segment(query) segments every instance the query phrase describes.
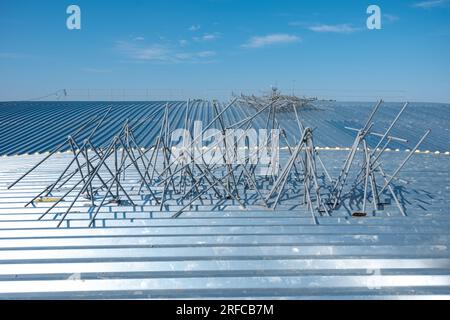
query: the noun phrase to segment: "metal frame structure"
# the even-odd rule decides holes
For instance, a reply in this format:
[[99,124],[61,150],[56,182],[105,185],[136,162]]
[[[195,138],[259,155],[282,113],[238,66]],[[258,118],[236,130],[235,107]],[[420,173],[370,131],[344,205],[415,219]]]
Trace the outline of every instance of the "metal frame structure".
[[[306,205],[316,225],[318,215],[331,216],[347,198],[361,195],[357,187],[363,186],[361,209],[353,214],[360,217],[367,214],[367,203],[372,202],[375,211],[381,210],[386,203],[381,200],[381,195],[388,191],[388,195],[394,200],[400,213],[405,216],[405,211],[394,190],[393,182],[398,180],[399,173],[429,134],[429,130],[424,134],[397,169],[391,174],[386,173],[382,165],[382,157],[391,141],[408,142],[404,139],[390,135],[408,104],[406,103],[384,133],[375,133],[373,120],[383,101],[378,102],[363,127],[359,129],[347,128],[358,133],[343,165],[340,175],[333,180],[320,157],[318,149],[314,144],[314,130],[303,125],[298,113],[305,101],[299,105],[276,94],[260,99],[235,98],[225,106],[215,102],[210,103],[215,115],[199,136],[194,136],[191,129],[193,123],[189,117],[190,101],[186,105],[184,126],[190,135],[190,143],[183,148],[182,152],[175,153],[171,138],[172,129],[169,114],[172,108],[168,102],[165,106],[158,136],[151,146],[145,149],[141,147],[136,133],[144,121],[140,119],[127,119],[106,145],[96,145],[95,138],[105,124],[105,120],[112,117],[111,108],[87,121],[55,149],[8,187],[12,188],[60,151],[68,147],[73,157],[55,181],[24,205],[35,206],[51,197],[55,200],[39,218],[40,220],[54,213],[62,201],[71,202],[66,211],[57,213],[59,220],[58,227],[71,225],[65,219],[76,204],[82,201],[91,207],[89,227],[96,227],[96,218],[102,207],[114,205],[138,207],[142,201],[157,206],[159,211],[168,211],[174,207],[178,208],[172,217],[176,218],[200,203],[206,201],[216,208],[229,204],[238,205],[244,210],[249,206],[259,206],[267,210],[273,210],[287,198],[298,199],[299,204]],[[275,142],[274,130],[278,130],[289,154],[286,164],[268,163],[279,170],[279,174],[268,176],[257,175],[255,171],[263,165],[249,161],[254,154],[245,140],[245,136],[257,117],[265,117],[266,129],[270,133],[268,140]],[[209,150],[213,149],[222,154],[224,161],[228,150],[238,151],[240,139],[244,139],[244,145],[248,150],[245,161],[238,163],[219,161],[208,162],[204,160],[205,151],[198,148],[197,143],[213,126],[222,132],[222,139],[209,146]],[[276,116],[281,112],[292,112],[299,129],[300,137],[294,146],[290,145],[282,123]],[[253,115],[232,124],[225,115],[230,108],[249,108],[255,111]],[[230,128],[242,129],[243,135],[230,143],[225,132]],[[374,149],[369,147],[368,136],[378,137],[379,141]],[[273,154],[280,151],[278,147],[269,151]],[[139,134],[145,137],[145,131]]]
[[[346,129],[357,132],[354,142],[346,159],[340,174],[337,178],[331,191],[330,204],[334,210],[345,197],[343,193],[358,151],[362,151],[362,160],[359,165],[356,175],[349,191],[350,195],[354,194],[357,187],[363,184],[362,211],[353,212],[355,216],[363,216],[367,214],[366,210],[368,201],[370,196],[375,211],[379,210],[385,203],[380,200],[380,195],[387,189],[394,200],[401,214],[407,216],[391,185],[392,181],[396,178],[398,174],[432,130],[427,130],[394,173],[388,176],[383,169],[382,162],[382,156],[387,149],[391,141],[408,142],[406,139],[396,137],[389,135],[407,107],[408,103],[407,101],[388,127],[384,134],[377,133],[373,131],[374,124],[373,119],[383,102],[383,100],[379,100],[362,128],[357,129],[346,127]],[[379,141],[373,149],[369,149],[367,139],[369,135],[380,137]],[[381,187],[377,183],[378,180],[385,181]]]

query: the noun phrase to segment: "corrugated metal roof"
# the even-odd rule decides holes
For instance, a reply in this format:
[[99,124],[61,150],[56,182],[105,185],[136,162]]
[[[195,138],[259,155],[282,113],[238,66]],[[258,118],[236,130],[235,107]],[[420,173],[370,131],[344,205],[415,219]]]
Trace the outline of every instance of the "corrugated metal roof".
[[[375,217],[352,218],[344,210],[331,217],[318,217],[319,225],[313,225],[309,212],[292,200],[283,203],[274,211],[252,206],[243,211],[231,200],[218,210],[207,203],[198,203],[196,209],[185,213],[177,219],[168,219],[179,207],[172,203],[168,211],[160,212],[152,205],[143,203],[135,207],[103,207],[96,228],[86,228],[92,211],[88,205],[78,204],[67,218],[69,228],[56,228],[58,215],[52,214],[37,222],[37,214],[42,213],[49,204],[42,203],[33,208],[23,208],[24,201],[31,198],[53,179],[71,156],[64,153],[22,182],[13,190],[5,190],[6,185],[43,156],[17,156],[0,158],[0,298],[218,298],[394,298],[419,296],[427,298],[450,297],[450,220],[448,214],[450,177],[448,155],[416,155],[416,166],[409,165],[403,175],[413,180],[401,198],[407,205],[408,218],[401,216],[393,206]],[[322,152],[323,159],[335,174],[346,152],[331,150]],[[403,152],[391,152],[388,157],[394,163],[405,156]],[[386,165],[387,170],[392,170],[396,165]],[[59,211],[63,212],[67,204],[63,204]]]
[[[61,228],[56,228],[61,214],[69,204],[63,202],[59,208],[37,222],[37,218],[52,204],[40,203],[33,207],[24,208],[24,204],[56,178],[72,156],[67,153],[60,153],[12,189],[7,191],[6,186],[41,159],[42,154],[0,157],[0,298],[336,298],[450,298],[450,218],[448,209],[450,202],[450,155],[418,153],[402,172],[401,177],[409,181],[408,185],[397,185],[396,192],[406,208],[407,217],[402,216],[393,205],[364,218],[350,217],[352,203],[343,206],[330,217],[318,217],[318,225],[313,224],[310,213],[294,198],[285,200],[273,211],[254,204],[243,210],[232,200],[225,201],[218,206],[205,199],[195,203],[193,209],[183,213],[178,219],[169,219],[181,206],[169,200],[167,210],[160,212],[159,207],[135,194],[131,195],[138,206],[106,206],[101,209],[94,229],[86,227],[93,212],[87,200],[77,203]],[[29,153],[48,151],[58,144],[84,120],[113,104],[117,118],[105,126],[97,143],[104,143],[127,117],[133,118],[156,114],[144,127],[152,133],[141,142],[148,146],[156,133],[165,102],[145,103],[1,103],[0,109],[2,125],[0,134],[2,154]],[[348,105],[322,103],[319,110],[304,110],[301,115],[311,127],[318,126],[315,142],[321,146],[349,146],[354,136],[342,128],[346,125],[356,127],[365,120],[371,105]],[[432,126],[433,134],[422,149],[448,151],[449,109],[446,105],[413,106],[395,134],[416,141],[418,132]],[[321,150],[321,156],[332,175],[337,176],[348,150]],[[386,153],[384,168],[391,173],[406,155],[404,151]],[[196,102],[190,117],[194,119],[213,118],[209,104]],[[178,102],[171,109],[174,126],[182,124],[184,103]],[[380,122],[387,125],[389,118],[398,111],[398,105],[387,105]],[[297,132],[288,113],[280,116],[291,137]],[[227,113],[231,122],[241,120],[246,110]],[[286,154],[282,152],[282,161],[286,160]],[[137,178],[130,174],[130,181]]]
[[[143,147],[149,147],[156,138],[166,102],[0,102],[0,155],[10,155],[51,151],[79,126],[92,116],[100,114],[111,107],[113,116],[108,118],[102,128],[101,135],[97,135],[93,141],[97,144],[103,144],[109,141],[126,119],[139,119],[145,122],[135,134],[146,132],[145,137],[138,141]],[[317,108],[306,108],[300,111],[300,116],[308,126],[315,129],[315,145],[326,147],[349,147],[353,141],[354,133],[343,128],[347,126],[360,128],[373,107],[373,103],[314,102]],[[410,140],[409,147],[414,146],[419,135],[429,128],[433,131],[421,147],[425,150],[445,152],[450,151],[449,142],[450,105],[442,104],[423,104],[411,103],[402,117],[402,125],[393,129],[392,134]],[[214,116],[214,110],[209,102],[195,101],[190,103],[189,114],[191,121],[202,120],[207,124]],[[374,130],[383,131],[402,106],[397,103],[386,103],[380,108]],[[184,113],[186,109],[186,102],[170,102],[169,116],[172,129],[182,128],[184,124]],[[294,114],[287,112],[277,116],[291,141],[299,138]],[[236,122],[255,112],[244,107],[238,106],[227,111],[224,116],[232,123]],[[254,123],[255,128],[265,128],[265,118],[261,116]],[[404,149],[406,146],[393,142],[391,147]],[[377,142],[376,137],[371,137],[372,141]]]

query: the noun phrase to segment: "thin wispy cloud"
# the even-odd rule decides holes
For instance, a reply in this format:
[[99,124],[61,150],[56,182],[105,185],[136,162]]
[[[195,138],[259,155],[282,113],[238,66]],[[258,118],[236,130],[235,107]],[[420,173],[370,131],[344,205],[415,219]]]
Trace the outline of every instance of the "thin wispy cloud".
[[301,38],[295,35],[287,34],[283,34],[270,34],[263,36],[256,36],[249,39],[246,43],[242,45],[242,47],[249,48],[259,48],[276,45],[283,44],[287,44],[300,42]]
[[190,26],[188,30],[191,31],[197,31],[201,29],[201,26],[199,25],[194,25]]
[[324,24],[318,24],[320,25],[315,25],[308,27],[308,29],[314,32],[323,33],[333,33],[348,34],[356,32],[360,30],[361,29],[355,27],[350,24],[338,24],[334,25]]
[[213,51],[199,51],[197,52],[185,52],[175,53],[174,55],[179,61],[177,62],[188,61],[192,61],[198,58],[210,58],[215,56],[217,54]]
[[212,34],[206,34],[201,38],[206,41],[210,41],[214,40],[218,38],[218,35]]
[[201,63],[210,62],[209,59],[215,56],[216,52],[211,50],[193,51],[184,51],[177,47],[172,47],[165,44],[138,44],[134,42],[122,41],[116,41],[115,49],[132,61],[139,62],[146,62],[169,63],[169,64],[176,63]]
[[215,33],[214,34],[210,33],[206,33],[199,37],[193,37],[193,40],[198,42],[199,41],[213,41],[217,40],[220,36],[219,34]]
[[450,0],[429,0],[427,1],[423,1],[414,3],[413,6],[413,7],[417,8],[428,9],[439,7],[443,7],[449,4]]
[[145,38],[141,36],[138,36],[133,39],[135,41],[144,41],[145,39]]

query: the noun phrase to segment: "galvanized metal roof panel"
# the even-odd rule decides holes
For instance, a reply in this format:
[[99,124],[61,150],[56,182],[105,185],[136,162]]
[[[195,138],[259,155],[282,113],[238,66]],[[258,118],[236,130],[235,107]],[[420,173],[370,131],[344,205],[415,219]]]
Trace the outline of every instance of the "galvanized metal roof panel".
[[[106,120],[100,134],[93,141],[97,144],[105,144],[126,120],[146,122],[137,131],[147,133],[139,143],[144,147],[149,147],[156,138],[166,102],[0,102],[0,155],[10,155],[51,151],[69,135],[73,133],[79,125],[94,116],[102,113],[111,107],[113,116]],[[359,127],[370,112],[373,103],[344,103],[316,101],[316,108],[306,108],[300,111],[300,116],[310,127],[315,128],[315,145],[326,147],[347,147],[353,142],[354,133],[343,128],[346,126]],[[449,112],[450,105],[444,104],[411,103],[402,117],[402,126],[393,130],[392,134],[408,139],[409,143],[405,145],[393,142],[392,148],[408,148],[415,144],[418,134],[431,127],[432,133],[421,147],[425,150],[445,152],[450,150]],[[206,124],[215,116],[211,104],[203,101],[192,101],[189,108],[190,121],[201,120]],[[385,103],[380,110],[374,130],[382,131],[402,106],[397,103]],[[170,102],[169,116],[172,129],[183,128],[187,102]],[[298,130],[294,115],[289,112],[277,116],[292,142],[298,135]],[[255,112],[245,107],[240,105],[225,112],[225,120],[232,124]],[[254,128],[265,128],[265,118],[261,116],[256,119]],[[375,136],[368,141],[377,141]]]
[[[450,298],[450,163],[448,154],[450,118],[449,105],[437,104],[412,104],[404,115],[402,125],[391,133],[411,140],[408,145],[392,145],[400,150],[385,153],[383,168],[392,173],[406,155],[405,149],[415,144],[419,132],[431,127],[432,133],[421,149],[441,152],[414,154],[414,163],[408,163],[400,175],[409,185],[396,184],[395,192],[406,209],[407,217],[402,216],[392,204],[364,218],[355,218],[350,215],[359,204],[349,201],[330,216],[317,217],[318,226],[311,218],[310,212],[299,204],[299,199],[287,196],[275,210],[269,210],[250,200],[244,211],[231,199],[218,204],[208,199],[199,200],[177,219],[169,219],[182,206],[169,200],[165,211],[161,211],[155,202],[132,193],[131,197],[137,206],[105,206],[100,209],[94,228],[87,228],[94,210],[86,200],[79,201],[67,216],[61,228],[57,228],[59,220],[70,204],[62,202],[54,211],[38,220],[51,204],[47,202],[24,208],[26,203],[56,178],[72,156],[67,153],[59,153],[10,191],[5,187],[41,159],[43,154],[0,157],[0,298],[301,298],[305,299],[336,298]],[[112,107],[115,116],[108,120],[96,138],[96,144],[105,144],[128,117],[132,121],[144,121],[139,130],[146,133],[139,144],[150,147],[157,134],[166,102],[12,102],[0,104],[0,154],[9,155],[50,151],[87,119]],[[320,102],[317,109],[303,109],[300,114],[306,124],[316,129],[314,137],[326,166],[333,176],[337,176],[348,151],[342,149],[352,143],[354,134],[344,126],[359,127],[370,112],[372,104]],[[215,116],[210,103],[196,101],[191,104],[189,118],[207,123]],[[375,130],[382,131],[402,105],[386,104],[380,110]],[[172,129],[183,127],[186,102],[173,102],[169,112]],[[290,112],[278,115],[292,142],[298,135],[298,128]],[[251,114],[250,110],[239,106],[225,113],[225,121],[233,123]],[[129,188],[139,177],[131,172],[123,183]],[[255,128],[265,128],[265,117],[255,120]],[[281,155],[282,163],[288,156],[285,150]]]
[[[0,298],[291,298],[295,299],[348,298],[380,299],[413,298],[450,298],[450,218],[448,214],[450,161],[446,155],[416,154],[415,166],[408,166],[402,174],[403,178],[411,181],[402,198],[408,206],[408,217],[403,217],[394,209],[387,208],[385,213],[374,217],[356,218],[349,216],[345,209],[338,216],[318,218],[319,225],[313,225],[308,212],[293,200],[280,206],[276,211],[266,210],[254,206],[242,211],[230,201],[219,211],[206,203],[192,211],[185,212],[177,219],[169,219],[171,212],[157,212],[155,206],[147,204],[136,207],[103,207],[96,228],[87,228],[90,208],[80,204],[67,218],[71,228],[56,228],[57,215],[51,215],[40,221],[36,221],[36,215],[45,211],[49,204],[42,203],[35,207],[23,208],[23,202],[32,197],[55,176],[70,158],[70,154],[63,153],[19,184],[17,189],[6,190],[6,185],[35,163],[43,155],[0,157]],[[339,169],[346,152],[341,150],[323,150],[320,154],[334,175]],[[393,170],[406,152],[389,152],[385,170]],[[177,210],[177,206],[172,203],[171,210]]]

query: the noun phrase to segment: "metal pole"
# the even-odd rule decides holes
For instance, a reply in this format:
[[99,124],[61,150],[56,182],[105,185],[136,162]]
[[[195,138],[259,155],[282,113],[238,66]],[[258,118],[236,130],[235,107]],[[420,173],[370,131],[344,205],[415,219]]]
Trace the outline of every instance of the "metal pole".
[[380,193],[381,195],[386,188],[396,176],[404,166],[407,162],[413,155],[431,131],[432,130],[428,130],[422,137],[416,145],[411,151],[398,168],[391,176],[382,189],[381,189]]

